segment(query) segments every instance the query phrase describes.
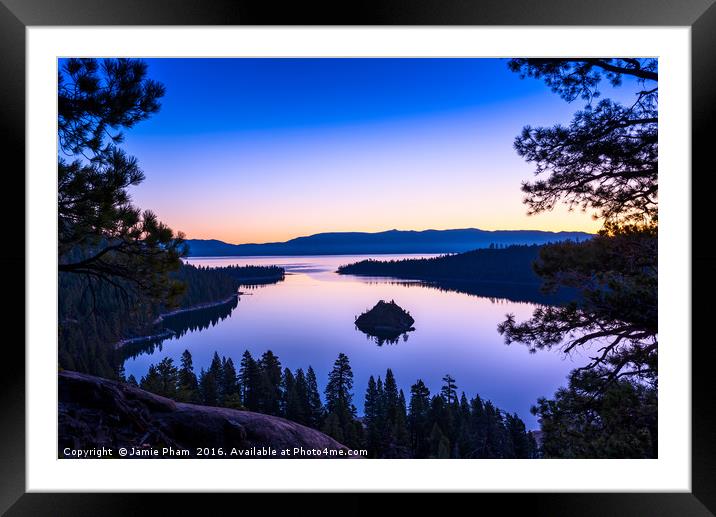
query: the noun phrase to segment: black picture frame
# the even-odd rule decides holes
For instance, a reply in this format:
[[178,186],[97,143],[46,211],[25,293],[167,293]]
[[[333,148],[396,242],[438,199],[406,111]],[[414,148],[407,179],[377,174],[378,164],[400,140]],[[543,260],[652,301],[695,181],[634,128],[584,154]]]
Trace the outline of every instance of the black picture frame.
[[[698,173],[683,170],[684,181],[692,181],[692,276],[703,280],[692,284],[692,493],[482,494],[478,496],[505,507],[521,507],[533,514],[560,515],[713,515],[716,511],[716,423],[714,419],[715,393],[711,380],[710,341],[703,336],[710,308],[695,301],[707,299],[716,267],[716,255],[709,249],[711,200],[714,184],[712,149],[716,134],[713,122],[716,117],[716,0],[517,0],[431,0],[416,2],[401,0],[344,4],[298,3],[275,4],[269,1],[215,0],[0,0],[0,144],[3,149],[5,193],[10,193],[3,204],[5,222],[24,218],[24,187],[25,111],[25,29],[30,26],[147,25],[511,25],[687,26],[691,28],[692,58],[692,169]],[[0,378],[0,422],[0,511],[12,515],[139,515],[156,503],[156,496],[134,494],[45,494],[25,493],[25,353],[18,339],[4,342],[6,365]],[[7,238],[2,260],[13,302],[4,309],[5,322],[24,321],[24,277],[15,273],[33,274],[25,267],[24,236],[13,223],[13,236]],[[347,495],[340,500],[341,513],[365,513],[375,507],[370,498]],[[188,512],[186,497],[175,496],[161,499],[162,514]],[[267,504],[259,495],[240,494],[244,511],[254,504]],[[426,508],[421,496],[412,495],[412,501]],[[213,496],[211,505],[227,497]],[[272,497],[272,506],[281,500]]]

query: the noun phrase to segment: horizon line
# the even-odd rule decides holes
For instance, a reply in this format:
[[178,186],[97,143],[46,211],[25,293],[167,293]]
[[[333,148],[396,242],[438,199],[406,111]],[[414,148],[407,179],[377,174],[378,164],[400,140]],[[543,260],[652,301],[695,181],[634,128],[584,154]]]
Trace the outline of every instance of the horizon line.
[[231,245],[257,245],[278,244],[285,243],[298,238],[307,237],[312,237],[317,235],[354,233],[361,234],[379,234],[397,231],[402,232],[406,232],[421,233],[431,231],[455,231],[474,230],[487,233],[504,232],[534,232],[558,234],[561,233],[580,233],[590,235],[595,235],[597,234],[582,230],[563,230],[555,231],[551,230],[529,229],[508,229],[486,230],[474,227],[465,227],[463,228],[447,228],[443,229],[427,228],[419,230],[413,229],[401,229],[393,228],[385,230],[373,231],[356,231],[352,230],[342,231],[329,231],[313,233],[305,235],[303,234],[294,236],[282,241],[252,242],[230,242],[215,238],[185,237],[186,240],[216,241]]

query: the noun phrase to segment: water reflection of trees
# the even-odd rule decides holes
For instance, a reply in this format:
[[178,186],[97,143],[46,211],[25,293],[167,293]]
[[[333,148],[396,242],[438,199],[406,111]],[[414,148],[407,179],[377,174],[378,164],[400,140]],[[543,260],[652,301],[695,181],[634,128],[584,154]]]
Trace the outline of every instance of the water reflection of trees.
[[[146,339],[127,342],[120,349],[121,360],[125,361],[143,354],[151,354],[158,350],[162,352],[162,345],[166,340],[178,339],[190,332],[205,330],[216,325],[229,317],[237,306],[239,301],[240,295],[225,303],[164,316],[161,323],[157,324]],[[239,295],[274,284],[282,282],[284,277],[278,278],[252,278],[250,283],[241,283]]]
[[360,331],[365,335],[367,340],[374,342],[379,346],[388,345],[397,345],[400,341],[407,342],[409,337],[408,332],[414,331],[414,329],[404,332],[383,332],[369,331],[365,329],[362,329],[356,326],[356,330]]
[[163,343],[168,340],[178,339],[190,332],[205,330],[216,325],[230,316],[238,304],[238,297],[224,304],[194,310],[171,315],[165,316],[151,337],[145,340],[125,344],[121,349],[122,355],[124,360],[144,354],[152,354],[157,350],[161,351]]
[[163,321],[164,328],[174,332],[173,338],[177,339],[192,331],[204,330],[214,326],[223,320],[229,317],[238,304],[239,298],[237,297],[225,304],[194,310],[165,317]]
[[380,284],[397,285],[406,287],[429,288],[444,292],[455,292],[475,297],[486,299],[495,304],[508,304],[517,303],[547,305],[562,305],[575,299],[577,292],[572,290],[562,289],[555,293],[543,293],[538,284],[500,283],[449,281],[400,280],[388,278],[374,278],[370,280],[362,280],[368,284]]

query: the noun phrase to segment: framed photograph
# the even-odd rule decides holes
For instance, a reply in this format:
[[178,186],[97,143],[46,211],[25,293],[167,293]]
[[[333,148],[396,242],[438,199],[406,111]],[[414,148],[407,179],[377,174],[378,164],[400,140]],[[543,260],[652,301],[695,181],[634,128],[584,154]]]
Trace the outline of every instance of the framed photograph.
[[712,178],[702,173],[713,135],[716,11],[709,0],[657,7],[639,2],[559,2],[467,5],[450,2],[362,7],[350,16],[316,8],[275,12],[249,2],[115,3],[4,1],[2,19],[4,155],[18,159],[25,175],[11,174],[9,223],[24,213],[25,245],[14,242],[5,259],[21,303],[8,306],[8,324],[24,318],[25,350],[7,345],[11,360],[3,382],[2,509],[12,515],[135,513],[139,492],[330,492],[347,493],[400,492],[522,493],[524,508],[546,514],[711,515],[716,507],[713,404],[707,340],[698,337],[708,309],[691,298],[707,288],[715,261],[706,246]]

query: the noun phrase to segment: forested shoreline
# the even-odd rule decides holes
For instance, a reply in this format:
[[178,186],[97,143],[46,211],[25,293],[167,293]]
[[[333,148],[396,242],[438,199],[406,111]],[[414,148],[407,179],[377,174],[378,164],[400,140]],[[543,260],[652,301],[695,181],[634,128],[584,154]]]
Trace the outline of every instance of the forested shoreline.
[[542,282],[532,268],[532,264],[539,259],[539,252],[543,245],[514,245],[505,247],[494,246],[462,253],[444,255],[428,258],[411,258],[387,261],[371,259],[340,266],[337,273],[364,276],[387,276],[395,278],[434,281],[448,280],[453,281],[521,284],[537,286]]
[[246,410],[281,417],[321,431],[352,449],[367,449],[370,458],[539,458],[538,446],[534,436],[517,415],[505,412],[477,394],[470,400],[463,391],[459,397],[456,382],[450,375],[445,375],[440,393],[433,395],[420,378],[411,387],[408,397],[398,388],[392,369],[387,369],[384,377],[370,377],[364,393],[364,415],[359,417],[354,403],[353,374],[348,357],[340,353],[328,377],[322,400],[316,375],[311,365],[306,370],[283,368],[278,357],[269,350],[255,359],[248,350],[243,353],[238,368],[231,357],[220,357],[215,351],[210,367],[195,374],[191,353],[185,349],[178,367],[171,357],[149,367],[148,373],[138,381],[132,375],[127,379],[120,373],[121,380],[156,394],[182,402]]
[[199,267],[189,264],[181,264],[178,270],[169,275],[172,280],[178,282],[184,287],[171,304],[148,300],[132,290],[131,286],[121,283],[114,285],[96,281],[92,278],[75,275],[59,274],[58,316],[59,320],[59,367],[115,379],[122,359],[115,351],[123,345],[137,341],[151,340],[152,336],[168,336],[166,329],[158,328],[163,318],[181,312],[201,310],[208,307],[227,304],[235,299],[241,286],[251,286],[280,281],[284,278],[284,269],[273,266],[233,266],[222,268]]

